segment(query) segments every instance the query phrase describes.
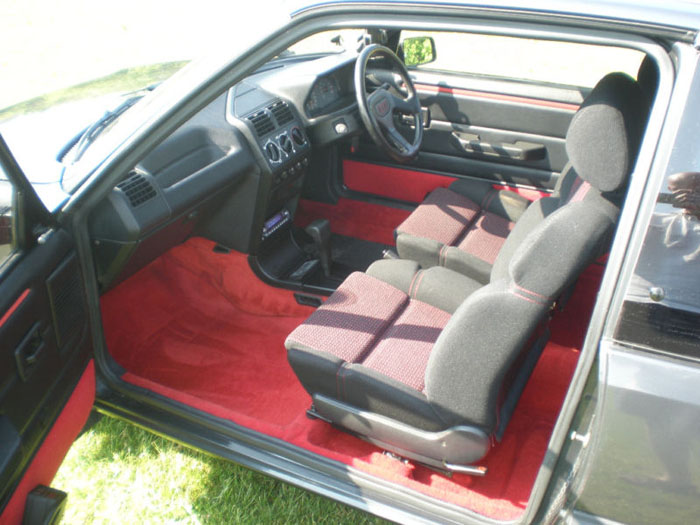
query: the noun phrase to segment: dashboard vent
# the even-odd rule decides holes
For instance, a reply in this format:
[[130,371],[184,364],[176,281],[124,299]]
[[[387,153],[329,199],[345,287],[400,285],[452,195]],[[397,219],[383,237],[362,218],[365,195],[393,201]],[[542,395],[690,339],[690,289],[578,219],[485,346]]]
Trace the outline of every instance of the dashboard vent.
[[268,108],[274,116],[277,122],[280,126],[292,121],[294,118],[292,113],[287,103],[283,101],[279,101],[268,107]]
[[247,117],[247,119],[253,124],[256,133],[260,138],[274,129],[274,125],[271,118],[268,113],[263,110],[256,113]]
[[129,200],[132,207],[136,207],[146,202],[156,196],[156,192],[151,184],[142,174],[133,172],[133,174],[127,179],[117,185],[117,188],[124,192]]

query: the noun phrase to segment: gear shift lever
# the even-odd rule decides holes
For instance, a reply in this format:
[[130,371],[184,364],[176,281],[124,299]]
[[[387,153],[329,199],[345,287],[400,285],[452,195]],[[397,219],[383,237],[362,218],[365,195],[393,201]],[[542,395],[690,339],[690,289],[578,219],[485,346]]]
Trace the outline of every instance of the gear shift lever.
[[331,248],[330,244],[331,234],[330,224],[328,219],[317,219],[308,225],[305,229],[306,233],[311,237],[318,251],[321,264],[325,277],[330,277],[331,259]]

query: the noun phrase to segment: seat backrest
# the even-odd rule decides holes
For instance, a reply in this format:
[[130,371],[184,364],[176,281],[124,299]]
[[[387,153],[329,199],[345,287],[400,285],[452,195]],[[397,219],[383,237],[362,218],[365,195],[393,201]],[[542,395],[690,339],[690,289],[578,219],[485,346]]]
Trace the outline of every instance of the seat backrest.
[[[635,159],[644,122],[644,99],[638,84],[627,75],[616,73],[604,77],[586,99],[573,119],[567,134],[567,153],[579,180],[566,196],[541,199],[527,209],[507,239],[494,265],[489,284],[467,298],[456,311],[436,342],[430,356],[426,372],[425,393],[443,419],[454,422],[462,418],[490,433],[503,428],[510,414],[501,410],[506,399],[514,397],[510,388],[520,371],[513,371],[513,363],[521,363],[522,353],[529,349],[538,326],[545,320],[554,301],[572,283],[599,252],[601,245],[609,239],[617,220],[619,194],[624,190]],[[520,390],[524,384],[521,377],[518,383]]]
[[491,282],[507,277],[509,264],[516,251],[534,229],[552,213],[563,207],[576,202],[584,202],[586,206],[601,213],[617,214],[621,195],[626,191],[627,181],[635,160],[641,135],[646,119],[646,101],[640,86],[630,77],[621,73],[613,73],[603,77],[584,101],[572,120],[566,135],[566,148],[569,159],[569,166],[560,190],[554,196],[538,200],[529,206],[506,240],[492,268]]

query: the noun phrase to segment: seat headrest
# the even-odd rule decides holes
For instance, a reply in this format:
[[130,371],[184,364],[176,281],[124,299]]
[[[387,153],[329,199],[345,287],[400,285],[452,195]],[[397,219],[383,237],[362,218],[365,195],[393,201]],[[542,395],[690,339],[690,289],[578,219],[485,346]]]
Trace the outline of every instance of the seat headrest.
[[575,171],[580,177],[602,192],[611,192],[623,187],[635,161],[646,113],[646,104],[644,96],[637,82],[624,73],[611,73],[602,78],[586,98],[573,118],[566,135],[566,150]]
[[657,65],[651,57],[647,55],[641,62],[637,75],[637,81],[648,101],[651,102],[655,96],[657,90],[659,79],[659,71]]

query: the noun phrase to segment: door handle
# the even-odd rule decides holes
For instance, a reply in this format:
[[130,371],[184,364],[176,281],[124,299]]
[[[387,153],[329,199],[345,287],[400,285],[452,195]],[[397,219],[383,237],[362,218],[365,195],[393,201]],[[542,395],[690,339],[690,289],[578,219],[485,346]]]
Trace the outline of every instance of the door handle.
[[497,142],[493,143],[481,140],[479,136],[474,134],[456,132],[452,132],[452,137],[455,139],[459,149],[467,153],[486,156],[493,156],[515,160],[526,161],[540,160],[545,158],[546,152],[545,145],[523,141],[516,141],[512,143]]
[[39,323],[36,323],[25,336],[15,350],[15,359],[19,375],[22,381],[26,381],[33,370],[43,351],[44,345],[43,337],[42,337]]

